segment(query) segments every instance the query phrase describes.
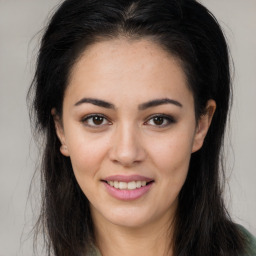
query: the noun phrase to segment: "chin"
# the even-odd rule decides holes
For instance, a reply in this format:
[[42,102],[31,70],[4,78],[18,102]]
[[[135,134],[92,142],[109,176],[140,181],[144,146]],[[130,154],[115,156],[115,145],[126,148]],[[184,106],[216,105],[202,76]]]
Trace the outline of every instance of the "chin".
[[136,219],[134,215],[130,216],[125,215],[127,216],[118,216],[113,218],[113,216],[109,221],[114,225],[126,228],[133,228],[131,229],[141,228],[147,224],[147,222],[145,218],[138,218],[138,216],[136,216]]
[[143,211],[143,209],[139,209],[136,207],[119,207],[117,208],[107,209],[100,211],[101,213],[102,221],[111,223],[117,226],[129,228],[139,228],[149,223],[151,218],[149,213],[147,211]]

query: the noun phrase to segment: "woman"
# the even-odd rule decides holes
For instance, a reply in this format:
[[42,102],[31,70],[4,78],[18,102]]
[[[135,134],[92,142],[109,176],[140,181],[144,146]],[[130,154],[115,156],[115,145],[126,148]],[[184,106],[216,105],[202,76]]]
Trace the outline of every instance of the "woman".
[[45,235],[49,255],[148,255],[233,255],[255,255],[255,240],[247,231],[232,222],[223,203],[220,180],[222,172],[221,165],[221,152],[230,99],[230,82],[228,49],[222,32],[216,20],[205,7],[193,0],[132,0],[65,0],[52,18],[42,40],[35,77],[30,91],[35,91],[33,106],[35,113],[37,129],[44,135],[45,141],[42,169],[43,202],[39,222]]

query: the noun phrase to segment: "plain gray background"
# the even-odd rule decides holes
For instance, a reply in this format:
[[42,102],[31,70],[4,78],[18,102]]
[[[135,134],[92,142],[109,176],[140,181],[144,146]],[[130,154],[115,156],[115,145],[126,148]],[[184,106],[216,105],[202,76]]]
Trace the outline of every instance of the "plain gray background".
[[[36,213],[40,202],[38,194],[41,189],[38,185],[34,186],[32,197],[28,200],[30,182],[37,164],[37,150],[32,140],[26,103],[26,94],[32,78],[39,40],[41,33],[37,34],[45,25],[53,8],[58,4],[59,0],[0,0],[0,161],[0,256],[32,255],[32,240],[29,235],[35,218],[31,209],[31,201]],[[256,113],[256,0],[202,0],[201,2],[212,11],[222,25],[228,40],[235,65],[234,86],[234,101],[227,147],[227,172],[229,179],[226,196],[227,204],[235,221],[243,225],[256,236]]]

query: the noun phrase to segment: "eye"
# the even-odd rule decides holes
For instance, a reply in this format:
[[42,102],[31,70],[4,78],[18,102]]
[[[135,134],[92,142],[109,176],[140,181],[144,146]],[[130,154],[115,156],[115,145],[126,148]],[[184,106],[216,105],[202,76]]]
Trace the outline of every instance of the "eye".
[[105,116],[98,114],[95,114],[91,115],[84,117],[82,121],[86,126],[93,127],[101,127],[106,125],[111,124],[107,119]]
[[173,123],[175,123],[175,121],[173,117],[168,115],[158,114],[160,115],[155,115],[150,117],[145,123],[146,124],[152,126],[161,127],[165,127]]

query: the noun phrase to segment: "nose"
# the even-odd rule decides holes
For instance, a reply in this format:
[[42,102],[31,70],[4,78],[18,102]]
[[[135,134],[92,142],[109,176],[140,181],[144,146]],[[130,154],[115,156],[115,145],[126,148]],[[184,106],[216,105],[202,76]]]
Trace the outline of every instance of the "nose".
[[114,163],[119,164],[125,167],[130,167],[135,165],[143,161],[145,161],[144,160],[146,156],[146,152],[143,146],[142,140],[140,134],[138,130],[140,128],[133,127],[130,125],[125,125],[125,124],[118,127],[117,127],[113,135],[112,143],[110,151],[110,158]]

